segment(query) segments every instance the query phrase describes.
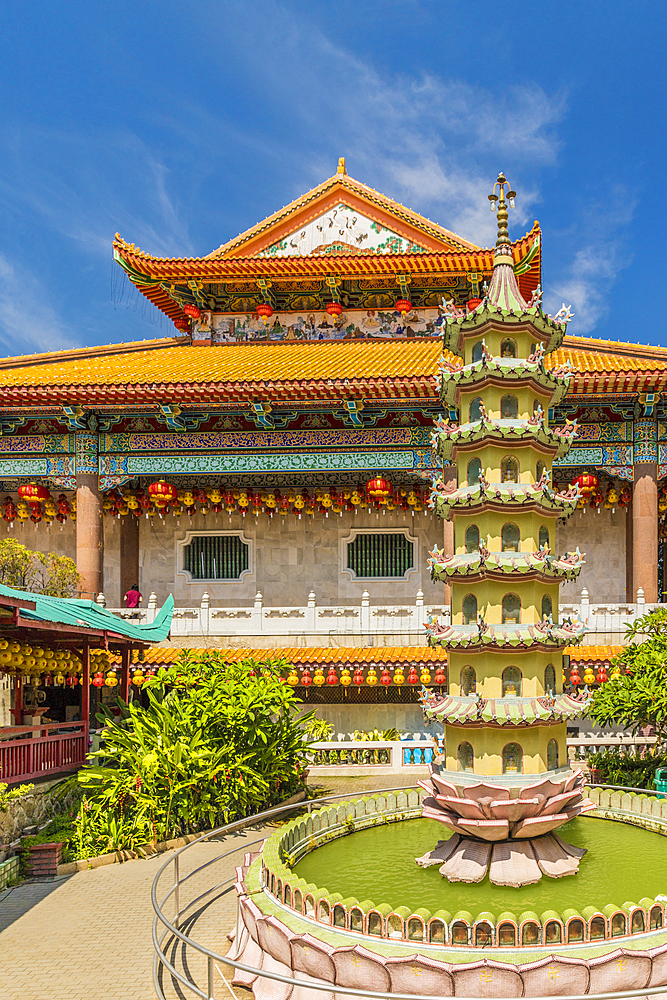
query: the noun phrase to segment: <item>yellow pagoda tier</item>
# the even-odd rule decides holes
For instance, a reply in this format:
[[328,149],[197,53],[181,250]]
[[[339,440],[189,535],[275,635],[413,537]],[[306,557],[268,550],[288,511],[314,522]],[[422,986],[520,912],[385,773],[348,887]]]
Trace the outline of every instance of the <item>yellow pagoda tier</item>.
[[483,301],[472,310],[450,310],[444,331],[445,347],[463,360],[462,368],[443,361],[441,368],[441,397],[451,417],[437,422],[432,441],[439,457],[455,466],[457,484],[434,479],[431,505],[439,515],[454,521],[454,552],[450,556],[435,548],[430,559],[432,577],[451,585],[451,626],[429,623],[429,643],[449,649],[449,694],[430,696],[425,711],[445,724],[444,761],[425,786],[431,794],[424,804],[424,815],[441,821],[457,835],[420,863],[443,861],[443,876],[474,882],[489,870],[492,882],[518,885],[538,881],[542,874],[563,875],[577,871],[580,855],[552,833],[591,805],[582,798],[583,775],[569,769],[566,746],[566,719],[581,713],[582,702],[562,692],[562,649],[582,639],[586,627],[580,622],[558,621],[559,582],[577,577],[583,561],[579,550],[558,557],[551,553],[558,519],[574,513],[579,497],[578,488],[559,493],[551,485],[552,461],[565,455],[577,431],[576,422],[550,429],[547,413],[567,392],[568,374],[564,367],[547,370],[544,356],[559,348],[566,330],[567,311],[553,319],[542,311],[539,291],[526,303],[516,283],[506,223],[505,180],[499,175],[498,236],[492,280]]

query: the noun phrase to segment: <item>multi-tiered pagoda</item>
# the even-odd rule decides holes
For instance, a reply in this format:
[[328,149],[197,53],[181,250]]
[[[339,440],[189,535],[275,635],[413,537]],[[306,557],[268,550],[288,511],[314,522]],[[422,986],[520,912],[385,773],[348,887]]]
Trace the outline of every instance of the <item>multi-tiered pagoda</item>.
[[451,584],[451,627],[431,626],[430,642],[449,649],[449,695],[429,701],[428,713],[445,723],[445,762],[431,780],[424,814],[441,821],[457,834],[424,860],[442,863],[442,874],[453,880],[479,881],[490,868],[490,880],[502,884],[523,884],[576,871],[581,853],[563,843],[552,832],[585,809],[581,775],[569,769],[566,748],[566,721],[581,711],[581,703],[562,691],[562,649],[583,637],[584,625],[558,619],[558,585],[577,576],[582,561],[578,551],[558,558],[552,554],[557,520],[574,513],[579,491],[557,492],[551,485],[552,462],[566,453],[576,432],[575,422],[551,429],[547,414],[567,393],[567,371],[545,368],[544,358],[561,344],[567,322],[544,314],[538,292],[526,303],[517,285],[510,251],[504,176],[498,181],[498,236],[493,277],[484,300],[449,315],[445,330],[445,348],[463,359],[463,367],[442,366],[442,401],[452,416],[458,410],[459,422],[439,421],[433,439],[438,453],[456,468],[458,485],[435,482],[432,501],[438,515],[454,521],[454,555],[435,550],[431,559],[433,577]]

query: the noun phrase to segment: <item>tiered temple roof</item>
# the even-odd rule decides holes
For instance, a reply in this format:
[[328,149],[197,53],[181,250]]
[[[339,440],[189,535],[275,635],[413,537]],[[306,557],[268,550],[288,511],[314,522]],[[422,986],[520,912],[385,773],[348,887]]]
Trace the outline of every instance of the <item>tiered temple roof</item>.
[[[92,405],[157,402],[165,399],[199,403],[203,387],[210,402],[233,406],[250,397],[288,403],[295,399],[332,401],[359,396],[382,399],[394,396],[438,400],[438,362],[443,353],[440,339],[415,339],[232,344],[200,348],[191,347],[187,336],[7,358],[0,363],[0,381],[5,406],[55,406],[72,403]],[[667,349],[636,347],[630,355],[626,344],[565,336],[563,346],[546,359],[547,370],[572,363],[568,396],[604,392],[654,392],[667,388]],[[461,360],[445,351],[445,359],[453,367],[461,366]]]

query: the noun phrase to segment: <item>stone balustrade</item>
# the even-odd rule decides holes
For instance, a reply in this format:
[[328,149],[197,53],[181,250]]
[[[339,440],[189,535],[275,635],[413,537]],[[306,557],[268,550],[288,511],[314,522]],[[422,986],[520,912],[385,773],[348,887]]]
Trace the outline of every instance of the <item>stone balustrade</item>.
[[[362,596],[361,603],[331,606],[318,604],[316,594],[312,591],[306,606],[264,606],[262,594],[258,592],[252,605],[240,607],[211,607],[209,595],[204,593],[199,606],[175,608],[172,627],[172,637],[214,637],[234,639],[238,637],[305,637],[314,640],[311,644],[325,645],[328,638],[344,639],[380,636],[396,638],[399,645],[425,644],[425,624],[432,615],[444,625],[449,623],[450,611],[446,605],[425,605],[423,592],[417,591],[414,604],[390,605],[385,603],[375,604],[368,590]],[[645,603],[643,591],[639,587],[636,603],[614,604],[595,604],[590,602],[588,593],[584,588],[580,603],[560,603],[560,621],[567,617],[580,618],[588,624],[589,631],[584,638],[584,644],[621,645],[625,642],[626,626],[650,611],[661,606]],[[146,608],[130,609],[109,608],[112,612],[143,624],[153,622],[159,605],[155,594],[151,594]],[[96,601],[106,607],[105,596],[101,593]]]
[[[257,594],[252,605],[243,607],[212,607],[208,595],[204,594],[199,607],[178,607],[174,610],[171,637],[208,636],[233,638],[247,636],[285,637],[287,645],[298,645],[297,638],[310,637],[319,641],[312,644],[325,645],[328,637],[349,637],[397,636],[401,645],[425,644],[425,624],[432,615],[443,624],[449,623],[449,609],[443,605],[425,605],[423,591],[418,591],[413,605],[372,604],[369,592],[363,592],[361,603],[335,606],[318,605],[315,593],[311,592],[306,606],[269,607],[264,605],[261,592]],[[130,609],[108,609],[122,617],[135,619],[138,623],[151,623],[157,614],[157,597],[151,594],[146,608]],[[99,595],[97,602],[106,605],[104,595]]]

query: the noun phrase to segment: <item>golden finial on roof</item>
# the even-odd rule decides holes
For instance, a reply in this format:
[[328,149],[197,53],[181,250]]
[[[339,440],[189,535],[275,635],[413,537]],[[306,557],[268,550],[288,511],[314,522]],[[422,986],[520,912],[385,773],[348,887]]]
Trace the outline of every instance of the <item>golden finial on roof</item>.
[[[493,189],[493,193],[488,196],[490,203],[491,210],[495,211],[497,202],[498,236],[495,246],[499,247],[510,243],[509,233],[507,228],[508,216],[508,206],[513,209],[516,192],[512,190],[503,173],[500,172]],[[505,200],[505,186],[507,186],[507,203]],[[499,194],[494,193],[497,187],[499,191]]]
[[342,175],[347,175],[345,163],[345,157],[341,157],[338,159],[337,174]]

